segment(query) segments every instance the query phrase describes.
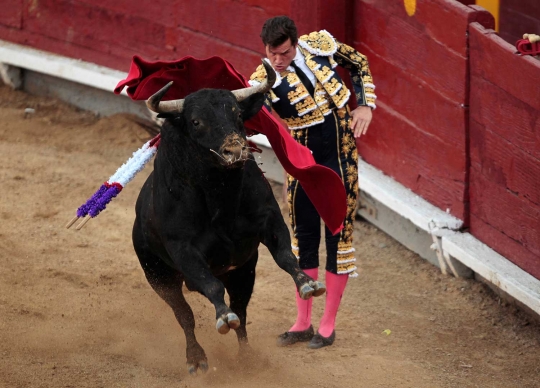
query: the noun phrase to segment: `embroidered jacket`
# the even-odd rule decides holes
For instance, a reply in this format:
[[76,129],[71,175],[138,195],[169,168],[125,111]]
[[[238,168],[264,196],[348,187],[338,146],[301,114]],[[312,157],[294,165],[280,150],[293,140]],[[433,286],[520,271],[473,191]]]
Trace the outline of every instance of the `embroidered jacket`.
[[[351,93],[339,75],[333,69],[339,65],[349,70],[355,95],[359,106],[369,106],[375,109],[376,96],[374,92],[375,88],[369,68],[367,58],[351,47],[337,41],[328,31],[322,30],[299,37],[297,49],[303,54],[307,66],[315,76],[316,80],[314,96],[311,96],[295,72],[294,68],[290,66],[283,73],[276,73],[277,79],[272,89],[268,94],[266,103],[269,107],[274,108],[279,115],[287,124],[290,129],[298,129],[312,126],[324,122],[324,117],[332,112],[333,108],[342,108],[347,102]],[[266,77],[264,66],[260,65],[250,77],[250,84],[254,85],[262,82]]]

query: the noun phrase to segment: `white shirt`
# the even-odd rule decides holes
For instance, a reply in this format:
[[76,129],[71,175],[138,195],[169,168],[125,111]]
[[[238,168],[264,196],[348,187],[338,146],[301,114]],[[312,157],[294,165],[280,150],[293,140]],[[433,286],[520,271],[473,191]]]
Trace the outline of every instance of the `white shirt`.
[[296,54],[294,59],[293,60],[298,67],[302,70],[309,79],[314,87],[316,83],[316,79],[315,76],[306,64],[305,59],[298,47],[296,49]]

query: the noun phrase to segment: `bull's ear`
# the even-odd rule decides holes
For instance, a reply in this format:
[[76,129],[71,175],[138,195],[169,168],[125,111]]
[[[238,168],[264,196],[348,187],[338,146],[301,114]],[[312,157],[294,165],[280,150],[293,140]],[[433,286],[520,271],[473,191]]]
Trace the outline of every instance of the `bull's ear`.
[[265,100],[265,95],[261,93],[255,93],[239,103],[242,113],[242,119],[245,121],[249,119],[259,112]]

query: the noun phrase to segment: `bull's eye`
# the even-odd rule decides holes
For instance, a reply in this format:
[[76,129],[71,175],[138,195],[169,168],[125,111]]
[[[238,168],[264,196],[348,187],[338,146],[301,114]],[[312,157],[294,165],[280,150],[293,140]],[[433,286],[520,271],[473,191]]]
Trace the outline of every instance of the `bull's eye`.
[[240,118],[242,118],[242,114],[240,111],[238,114],[238,118],[242,119]]
[[200,124],[198,120],[193,120],[191,121],[194,126],[198,126]]

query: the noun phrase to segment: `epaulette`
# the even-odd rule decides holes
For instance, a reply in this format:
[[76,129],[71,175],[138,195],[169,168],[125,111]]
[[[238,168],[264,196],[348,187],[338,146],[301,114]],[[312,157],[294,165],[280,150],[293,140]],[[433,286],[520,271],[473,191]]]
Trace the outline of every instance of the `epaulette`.
[[250,80],[255,81],[258,83],[262,83],[266,77],[267,76],[266,71],[263,65],[262,64],[257,67],[255,72],[250,76]]
[[298,43],[302,48],[306,50],[310,53],[314,55],[321,56],[331,56],[337,51],[338,45],[335,39],[327,30],[322,30],[318,32],[313,32],[308,35],[302,35],[299,39]]

